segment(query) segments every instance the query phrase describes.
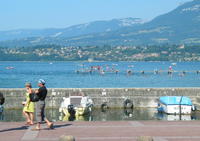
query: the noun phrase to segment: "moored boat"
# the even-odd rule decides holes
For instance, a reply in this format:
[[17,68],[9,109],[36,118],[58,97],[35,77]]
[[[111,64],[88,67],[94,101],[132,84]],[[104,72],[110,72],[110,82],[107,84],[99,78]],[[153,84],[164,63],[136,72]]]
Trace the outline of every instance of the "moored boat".
[[180,114],[170,114],[162,113],[158,113],[157,116],[159,120],[170,121],[179,121],[177,120],[189,121],[193,119],[192,116],[193,115],[187,114],[182,114],[184,115]]
[[169,114],[191,114],[192,109],[193,105],[192,107],[192,102],[190,98],[185,96],[163,96],[159,98],[158,109],[159,112],[163,112]]
[[71,96],[67,97],[63,97],[63,100],[59,109],[59,112],[64,113],[65,116],[80,116],[85,115],[91,112],[92,111],[93,103],[92,99],[87,96]]

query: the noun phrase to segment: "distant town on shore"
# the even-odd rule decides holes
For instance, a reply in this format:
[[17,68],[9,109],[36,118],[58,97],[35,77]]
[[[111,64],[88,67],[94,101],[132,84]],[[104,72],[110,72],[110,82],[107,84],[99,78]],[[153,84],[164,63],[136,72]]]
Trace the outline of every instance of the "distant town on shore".
[[111,46],[107,45],[101,46],[85,46],[81,47],[50,45],[41,45],[28,47],[24,47],[6,48],[0,47],[0,61],[90,61],[129,61],[200,61],[200,49],[198,45],[171,45],[165,44],[167,45],[137,46]]

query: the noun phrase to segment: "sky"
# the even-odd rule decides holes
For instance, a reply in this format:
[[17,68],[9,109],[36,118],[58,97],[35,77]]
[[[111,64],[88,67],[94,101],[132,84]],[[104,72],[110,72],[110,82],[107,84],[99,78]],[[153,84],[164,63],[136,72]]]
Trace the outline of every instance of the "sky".
[[192,0],[0,0],[0,30],[27,29],[57,28],[64,28],[72,25],[81,24],[94,21],[101,20],[109,20],[114,19],[131,17],[136,18],[142,18],[143,20],[148,21],[154,18],[159,15],[166,13],[174,9],[183,3]]

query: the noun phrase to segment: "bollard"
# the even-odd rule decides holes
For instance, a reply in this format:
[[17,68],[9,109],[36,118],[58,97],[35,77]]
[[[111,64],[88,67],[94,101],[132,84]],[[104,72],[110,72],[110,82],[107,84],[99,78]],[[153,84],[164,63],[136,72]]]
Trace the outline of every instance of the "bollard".
[[60,135],[59,141],[75,141],[75,138],[73,136],[69,135],[62,135],[61,137]]
[[138,137],[136,141],[153,141],[153,138],[149,136],[142,136]]

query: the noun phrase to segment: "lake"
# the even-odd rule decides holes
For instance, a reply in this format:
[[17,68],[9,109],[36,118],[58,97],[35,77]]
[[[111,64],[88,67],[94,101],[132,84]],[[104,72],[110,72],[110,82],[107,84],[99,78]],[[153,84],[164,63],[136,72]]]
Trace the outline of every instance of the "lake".
[[[200,72],[198,75],[197,71],[200,70],[200,62],[178,62],[174,63],[170,62],[0,62],[0,88],[23,88],[25,82],[31,82],[33,85],[33,87],[37,87],[37,80],[41,78],[46,80],[47,87],[56,88],[117,88],[125,88],[132,87],[130,88],[141,87],[153,87],[151,88],[160,87],[200,87]],[[168,74],[169,67],[174,71],[172,74]]]
[[[144,120],[160,120],[167,121],[184,120],[188,121],[189,120],[200,120],[200,112],[196,111],[190,115],[181,115],[183,116],[175,115],[169,115],[161,113],[158,113],[156,108],[135,108],[133,109],[108,109],[104,110],[98,109],[94,109],[93,111],[90,115],[75,117],[76,118],[71,117],[67,117],[61,114],[58,109],[47,109],[46,111],[46,115],[50,120],[55,122],[56,121],[125,121]],[[18,122],[25,121],[25,119],[22,114],[22,109],[9,110],[5,109],[3,113],[0,113],[0,121],[4,121],[9,122],[13,121]]]

